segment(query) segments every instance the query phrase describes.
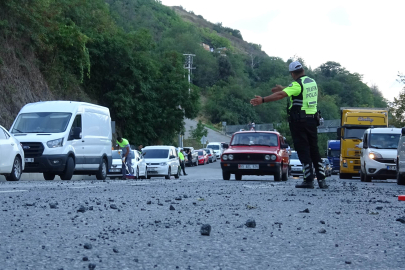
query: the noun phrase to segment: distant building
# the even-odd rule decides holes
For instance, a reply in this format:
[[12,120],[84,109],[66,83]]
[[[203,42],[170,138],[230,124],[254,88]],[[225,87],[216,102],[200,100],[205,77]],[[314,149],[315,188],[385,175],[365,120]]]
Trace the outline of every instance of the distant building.
[[211,51],[212,50],[208,44],[202,43],[203,48],[208,51]]

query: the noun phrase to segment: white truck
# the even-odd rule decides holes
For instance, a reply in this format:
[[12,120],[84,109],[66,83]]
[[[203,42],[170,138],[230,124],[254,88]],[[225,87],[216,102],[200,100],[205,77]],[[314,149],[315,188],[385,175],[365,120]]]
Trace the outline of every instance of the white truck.
[[25,156],[25,167],[24,172],[43,173],[45,180],[53,180],[57,174],[63,180],[70,180],[73,175],[96,175],[97,179],[104,180],[112,162],[112,137],[110,113],[108,108],[88,103],[69,101],[47,101],[27,104],[20,111],[10,129],[10,133],[22,144]]

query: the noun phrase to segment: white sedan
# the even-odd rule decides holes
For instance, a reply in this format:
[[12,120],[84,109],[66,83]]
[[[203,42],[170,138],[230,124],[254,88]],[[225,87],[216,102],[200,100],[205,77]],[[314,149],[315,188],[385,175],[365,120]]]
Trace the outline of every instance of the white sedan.
[[19,141],[18,141],[12,136],[1,126],[0,127],[0,175],[5,175],[8,181],[17,181],[20,179],[23,169],[24,171],[25,163],[24,152]]

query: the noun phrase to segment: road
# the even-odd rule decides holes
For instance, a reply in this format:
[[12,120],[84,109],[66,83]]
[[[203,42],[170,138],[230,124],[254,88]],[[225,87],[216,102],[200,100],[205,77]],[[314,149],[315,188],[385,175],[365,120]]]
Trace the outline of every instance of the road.
[[[397,194],[405,194],[405,187],[396,185],[393,180],[368,183],[363,183],[358,180],[339,180],[336,176],[329,178],[330,190],[298,190],[293,185],[302,180],[292,177],[286,182],[274,182],[272,177],[245,176],[243,181],[223,181],[221,175],[220,163],[215,163],[186,169],[187,175],[177,179],[153,178],[149,180],[108,180],[56,181],[24,180],[17,182],[0,181],[0,269],[336,269],[403,269],[405,264],[404,249],[405,225],[395,220],[405,215],[405,203],[397,200]],[[211,236],[201,236],[200,229],[203,224],[211,224]],[[248,219],[254,219],[256,223],[255,229],[244,225]]]
[[[211,129],[207,128],[208,132],[207,138],[208,142],[227,142],[227,144],[230,140],[230,137],[222,134]],[[196,128],[198,122],[194,120],[185,118],[187,119],[184,119],[185,123],[185,130],[186,128],[185,136],[183,137],[187,138],[185,139],[190,138],[190,127]]]

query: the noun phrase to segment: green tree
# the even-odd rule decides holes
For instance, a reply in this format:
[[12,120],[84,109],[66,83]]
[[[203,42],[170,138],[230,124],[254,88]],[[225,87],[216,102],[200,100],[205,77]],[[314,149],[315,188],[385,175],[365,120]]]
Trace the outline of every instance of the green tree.
[[208,131],[204,126],[201,120],[199,120],[195,129],[191,127],[190,130],[191,135],[194,140],[199,141],[200,141],[203,136],[208,136]]

